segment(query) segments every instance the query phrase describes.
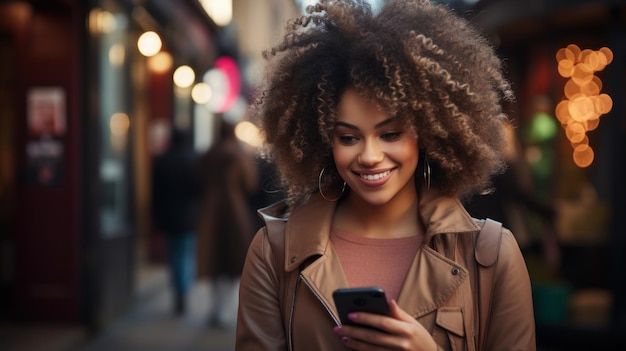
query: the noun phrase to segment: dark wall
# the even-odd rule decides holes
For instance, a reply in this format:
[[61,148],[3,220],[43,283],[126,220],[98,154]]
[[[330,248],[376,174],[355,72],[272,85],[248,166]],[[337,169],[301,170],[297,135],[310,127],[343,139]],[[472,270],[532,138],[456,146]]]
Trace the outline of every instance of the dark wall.
[[[22,3],[12,16],[13,26],[8,30],[15,39],[15,107],[16,167],[17,175],[16,190],[16,206],[14,222],[15,268],[15,281],[13,311],[14,317],[19,320],[35,320],[76,321],[78,317],[79,285],[79,251],[81,207],[78,198],[80,185],[79,138],[79,120],[77,110],[79,65],[77,51],[79,20],[75,9],[66,2],[47,2],[40,5],[26,5]],[[50,132],[38,132],[30,116],[38,113],[28,101],[34,88],[59,88],[63,95],[56,101],[64,107],[59,118],[64,122],[64,127]],[[45,151],[49,146],[58,150],[51,154]],[[34,149],[44,150],[38,153]]]

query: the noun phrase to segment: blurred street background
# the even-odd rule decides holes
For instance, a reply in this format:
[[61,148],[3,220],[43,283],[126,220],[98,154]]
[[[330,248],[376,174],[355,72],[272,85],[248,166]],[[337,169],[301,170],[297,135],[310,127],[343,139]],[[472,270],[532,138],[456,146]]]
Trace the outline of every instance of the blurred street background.
[[57,351],[106,351],[110,350],[129,351],[167,351],[171,350],[184,351],[228,351],[234,349],[235,334],[233,329],[212,327],[207,322],[209,292],[206,282],[198,282],[191,292],[189,313],[184,316],[174,316],[171,312],[171,293],[167,288],[167,272],[165,267],[140,268],[142,272],[142,284],[136,292],[136,298],[132,308],[123,314],[99,333],[90,335],[78,325],[62,323],[44,323],[4,324],[0,325],[0,349],[20,351],[36,350]]
[[[298,0],[0,0],[0,351],[191,350],[233,350],[234,342],[232,296],[236,297],[236,274],[223,281],[213,268],[215,259],[236,258],[240,253],[219,249],[210,218],[222,217],[209,196],[224,188],[227,162],[213,154],[233,132],[242,157],[253,161],[254,167],[235,165],[252,179],[240,193],[219,196],[245,200],[242,211],[250,228],[260,227],[254,211],[282,196],[270,166],[259,158],[260,134],[247,114],[263,64],[261,53],[279,40],[288,19],[301,14],[312,1]],[[475,24],[486,36],[504,60],[507,76],[516,92],[516,101],[504,106],[511,120],[509,170],[495,180],[493,193],[466,201],[470,215],[498,219],[514,232],[523,251],[532,280],[539,350],[626,350],[626,208],[626,0],[439,0]],[[206,191],[212,184],[198,184],[198,224],[176,238],[159,224],[164,218],[154,213],[156,193],[153,187],[157,160],[173,147],[172,132],[177,130],[182,150],[199,157],[204,181],[211,179],[218,190]],[[180,268],[192,282],[184,298],[175,294],[169,276]],[[181,244],[179,268],[168,267],[174,244]],[[227,235],[244,251],[246,238],[235,238],[234,229]],[[370,0],[376,12],[385,2]]]
[[0,349],[19,351],[71,351],[107,351],[112,350],[127,351],[174,351],[226,351],[233,350],[235,345],[234,329],[212,327],[206,322],[209,311],[208,298],[210,297],[206,282],[200,281],[195,284],[190,296],[189,313],[184,316],[174,316],[171,312],[171,293],[167,288],[167,270],[163,267],[154,266],[149,268],[142,269],[142,282],[136,293],[136,300],[132,307],[98,333],[90,335],[79,325],[63,323],[42,323],[4,324],[0,325]]

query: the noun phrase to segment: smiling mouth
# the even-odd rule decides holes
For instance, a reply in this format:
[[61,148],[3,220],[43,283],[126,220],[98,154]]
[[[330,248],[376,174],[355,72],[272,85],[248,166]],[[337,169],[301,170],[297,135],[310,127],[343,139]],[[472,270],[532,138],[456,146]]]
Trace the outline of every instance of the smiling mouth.
[[387,170],[387,171],[381,173],[375,174],[360,174],[360,177],[365,180],[372,181],[378,180],[383,178],[390,174],[391,172],[391,170]]

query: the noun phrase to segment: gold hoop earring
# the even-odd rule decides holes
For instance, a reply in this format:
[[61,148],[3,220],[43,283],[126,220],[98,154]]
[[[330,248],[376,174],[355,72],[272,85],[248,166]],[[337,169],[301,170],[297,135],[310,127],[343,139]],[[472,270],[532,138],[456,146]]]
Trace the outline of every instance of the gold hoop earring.
[[425,157],[424,156],[423,174],[424,180],[427,190],[430,190],[431,180],[431,169],[427,158]]
[[334,199],[330,199],[325,196],[322,190],[322,181],[323,175],[328,165],[325,165],[320,172],[318,179],[318,189],[321,196],[326,200],[332,202],[337,201],[343,194],[345,190],[346,186],[346,182],[344,180],[343,182],[341,191],[339,195]]

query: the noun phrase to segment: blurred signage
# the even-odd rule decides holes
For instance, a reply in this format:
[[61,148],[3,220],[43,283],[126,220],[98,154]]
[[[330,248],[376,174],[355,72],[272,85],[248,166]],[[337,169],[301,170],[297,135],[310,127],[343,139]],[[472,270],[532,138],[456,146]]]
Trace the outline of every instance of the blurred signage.
[[62,167],[64,156],[64,144],[63,139],[66,133],[67,118],[66,113],[66,94],[64,89],[60,87],[33,87],[27,93],[27,128],[26,151],[26,166],[25,179],[29,184],[48,185],[59,184],[62,179]]

